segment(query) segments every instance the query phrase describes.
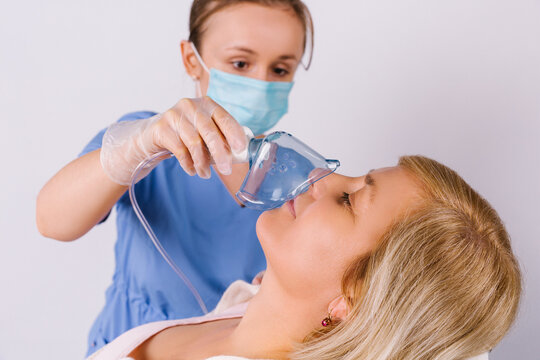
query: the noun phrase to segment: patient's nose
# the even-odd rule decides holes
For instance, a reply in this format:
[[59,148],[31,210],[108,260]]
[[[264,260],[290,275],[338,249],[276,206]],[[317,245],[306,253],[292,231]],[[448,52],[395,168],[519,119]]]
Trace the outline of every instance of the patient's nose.
[[333,185],[339,180],[340,175],[333,173],[314,183],[310,188],[311,194],[316,200],[324,196],[328,191],[334,187]]
[[330,193],[337,194],[341,194],[345,191],[346,192],[351,192],[350,188],[357,184],[360,178],[354,178],[346,176],[339,174],[333,173],[329,175],[318,181],[311,186],[310,191],[313,197],[317,199],[329,194]]

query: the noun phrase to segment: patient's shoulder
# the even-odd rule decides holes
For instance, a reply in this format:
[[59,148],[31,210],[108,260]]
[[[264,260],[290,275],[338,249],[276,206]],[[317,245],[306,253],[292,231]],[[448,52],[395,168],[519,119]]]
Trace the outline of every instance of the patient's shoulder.
[[230,352],[225,347],[223,340],[240,323],[240,318],[225,318],[201,323],[187,324],[180,326],[169,327],[150,337],[131,352],[129,356],[137,359],[196,358],[207,358],[219,354]]

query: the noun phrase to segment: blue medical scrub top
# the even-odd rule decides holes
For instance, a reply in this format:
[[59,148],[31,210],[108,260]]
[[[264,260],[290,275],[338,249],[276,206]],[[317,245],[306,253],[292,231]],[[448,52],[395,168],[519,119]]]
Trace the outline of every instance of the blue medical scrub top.
[[[150,174],[135,185],[135,193],[141,209],[161,243],[169,255],[191,281],[200,294],[209,310],[213,309],[229,284],[238,279],[251,281],[256,274],[266,268],[265,258],[256,236],[255,225],[260,211],[240,207],[232,197],[213,170],[211,178],[207,180],[187,175],[174,157],[161,162]],[[112,283],[106,291],[106,303],[90,330],[87,356],[91,354],[129,329],[153,321],[183,318],[202,315],[202,311],[190,291],[157,251],[135,214],[126,191],[116,204],[117,240],[115,247],[115,269]],[[101,147],[104,129],[84,148],[80,156]],[[124,116],[118,121],[127,121],[152,117],[154,112],[134,112]]]

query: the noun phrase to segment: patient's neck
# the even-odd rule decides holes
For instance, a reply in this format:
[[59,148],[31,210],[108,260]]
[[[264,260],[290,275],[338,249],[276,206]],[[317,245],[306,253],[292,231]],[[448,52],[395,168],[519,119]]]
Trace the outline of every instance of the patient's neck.
[[282,288],[272,273],[271,269],[268,269],[264,277],[259,291],[251,300],[244,316],[230,338],[232,346],[240,351],[237,355],[252,358],[283,358],[292,350],[295,343],[299,343],[314,329],[319,326],[321,321],[326,315],[328,301],[319,297],[303,298],[297,295],[292,295]]

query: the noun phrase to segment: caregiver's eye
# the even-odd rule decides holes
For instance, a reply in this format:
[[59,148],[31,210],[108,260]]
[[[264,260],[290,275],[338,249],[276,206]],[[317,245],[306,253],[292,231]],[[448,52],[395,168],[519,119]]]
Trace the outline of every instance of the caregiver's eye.
[[241,70],[246,69],[248,65],[246,61],[236,61],[232,62],[233,66],[237,69]]
[[285,76],[290,73],[285,69],[277,67],[273,69],[273,71],[276,75],[281,76]]
[[350,200],[349,193],[343,192],[343,194],[340,199],[341,199],[342,203],[343,203],[349,207],[351,206]]

